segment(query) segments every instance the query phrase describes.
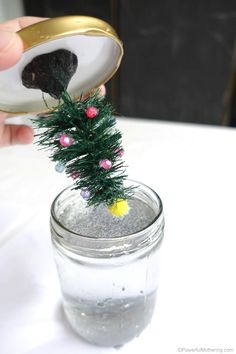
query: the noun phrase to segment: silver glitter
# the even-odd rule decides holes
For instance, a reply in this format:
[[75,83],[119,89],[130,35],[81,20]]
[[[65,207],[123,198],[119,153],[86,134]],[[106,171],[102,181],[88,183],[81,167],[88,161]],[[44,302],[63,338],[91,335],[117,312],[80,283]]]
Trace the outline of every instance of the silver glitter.
[[87,207],[87,202],[78,195],[78,198],[64,208],[58,216],[59,221],[67,228],[76,233],[86,236],[97,237],[116,237],[131,234],[139,231],[147,227],[155,218],[155,212],[145,203],[138,199],[133,199],[128,201],[129,205],[129,211],[124,217],[115,217],[110,214],[105,205],[101,205],[97,207]]

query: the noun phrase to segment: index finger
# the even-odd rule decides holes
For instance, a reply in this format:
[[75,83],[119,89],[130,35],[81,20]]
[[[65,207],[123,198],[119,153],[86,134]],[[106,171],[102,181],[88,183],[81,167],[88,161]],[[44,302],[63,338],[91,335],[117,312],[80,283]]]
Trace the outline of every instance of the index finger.
[[0,24],[0,30],[2,30],[10,32],[16,32],[23,28],[38,22],[44,21],[45,20],[49,18],[36,17],[28,16],[24,16],[26,17],[21,17],[14,19],[10,20]]
[[19,36],[16,32],[21,29],[30,25],[41,21],[46,20],[46,18],[30,17],[23,17],[17,18],[0,24],[0,70],[6,69],[14,65],[18,61],[19,61],[22,55],[23,51],[23,42]]

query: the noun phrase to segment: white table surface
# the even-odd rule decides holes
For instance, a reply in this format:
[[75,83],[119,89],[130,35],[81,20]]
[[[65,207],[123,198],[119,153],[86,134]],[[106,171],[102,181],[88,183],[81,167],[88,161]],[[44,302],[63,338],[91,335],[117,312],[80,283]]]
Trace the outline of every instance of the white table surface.
[[[119,354],[168,353],[189,352],[190,348],[199,351],[203,348],[214,350],[236,349],[236,166],[236,129],[130,119],[124,118],[119,121],[119,127],[123,132],[123,139],[126,152],[125,159],[129,167],[129,177],[146,183],[159,193],[163,201],[166,221],[165,240],[163,244],[161,278],[156,311],[152,322],[139,338],[135,339],[118,350]],[[61,189],[70,183],[64,175],[56,173],[45,152],[39,152],[34,145],[0,149],[0,350],[0,354],[94,354],[117,353],[116,349],[95,347],[79,339],[70,329],[64,319],[60,303],[60,290],[51,249],[49,227],[49,210],[52,200]]]

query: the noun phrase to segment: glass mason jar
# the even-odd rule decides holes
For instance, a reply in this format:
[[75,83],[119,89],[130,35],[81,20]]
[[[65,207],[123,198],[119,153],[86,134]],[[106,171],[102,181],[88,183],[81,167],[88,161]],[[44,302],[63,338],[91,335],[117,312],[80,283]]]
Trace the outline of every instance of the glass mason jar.
[[[100,346],[119,346],[139,335],[151,320],[154,311],[159,274],[160,248],[163,237],[164,219],[161,199],[153,190],[143,184],[132,181],[126,183],[137,186],[133,199],[134,203],[141,205],[141,209],[149,208],[152,213],[152,217],[145,226],[135,232],[126,234],[122,231],[114,236],[112,232],[112,228],[110,224],[107,231],[108,237],[100,237],[94,234],[89,235],[90,220],[87,215],[88,233],[80,234],[68,227],[67,219],[71,217],[68,207],[72,206],[71,210],[75,211],[74,202],[78,203],[79,192],[68,188],[58,195],[52,204],[51,213],[51,228],[52,240],[62,292],[63,305],[66,316],[74,331],[87,341]],[[139,217],[139,211],[133,210],[138,219],[146,219],[143,215]],[[114,220],[114,224],[124,222],[110,216]],[[119,225],[117,230],[122,230]]]

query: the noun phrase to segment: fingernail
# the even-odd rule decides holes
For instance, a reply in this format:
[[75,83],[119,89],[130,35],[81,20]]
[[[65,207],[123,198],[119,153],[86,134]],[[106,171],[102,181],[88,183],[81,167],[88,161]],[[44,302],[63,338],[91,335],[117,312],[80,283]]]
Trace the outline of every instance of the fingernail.
[[11,44],[11,43],[13,40],[15,34],[13,32],[1,31],[0,32],[0,51],[5,51]]

